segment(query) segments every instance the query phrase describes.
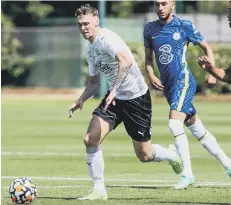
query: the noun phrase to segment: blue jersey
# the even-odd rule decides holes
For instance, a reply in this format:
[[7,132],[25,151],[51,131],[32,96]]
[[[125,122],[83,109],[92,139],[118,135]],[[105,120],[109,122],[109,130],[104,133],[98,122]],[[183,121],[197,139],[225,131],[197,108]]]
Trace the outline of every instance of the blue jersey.
[[159,20],[150,22],[145,26],[144,31],[144,44],[145,48],[150,48],[154,51],[158,68],[159,70],[162,83],[166,86],[176,82],[177,80],[181,81],[188,77],[190,81],[195,81],[193,76],[187,65],[187,46],[191,41],[194,45],[198,45],[203,39],[200,33],[190,21],[180,19],[173,15],[173,19],[167,24],[161,24]]
[[159,20],[149,23],[145,26],[144,31],[144,44],[145,48],[150,48],[154,51],[159,72],[162,83],[165,87],[164,89],[164,93],[169,104],[171,110],[176,110],[182,112],[186,114],[188,119],[196,113],[196,110],[193,105],[193,101],[194,95],[196,91],[196,83],[194,78],[187,64],[187,45],[191,42],[195,45],[197,45],[204,40],[200,33],[190,21],[182,20],[173,15],[173,19],[167,24],[161,24]]

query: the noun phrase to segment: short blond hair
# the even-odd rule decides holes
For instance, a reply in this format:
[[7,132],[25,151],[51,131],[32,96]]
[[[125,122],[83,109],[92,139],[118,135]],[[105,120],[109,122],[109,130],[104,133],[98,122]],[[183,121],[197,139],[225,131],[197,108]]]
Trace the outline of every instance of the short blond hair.
[[75,15],[76,17],[84,15],[91,14],[94,16],[98,16],[98,11],[97,9],[93,7],[88,4],[84,4],[86,5],[83,5],[79,8],[76,9]]

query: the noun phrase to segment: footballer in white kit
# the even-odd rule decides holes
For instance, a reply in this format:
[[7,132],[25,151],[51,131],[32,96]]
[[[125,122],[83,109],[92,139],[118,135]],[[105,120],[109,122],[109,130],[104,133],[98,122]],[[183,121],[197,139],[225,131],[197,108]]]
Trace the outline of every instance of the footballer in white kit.
[[151,109],[151,100],[147,85],[144,80],[143,76],[129,48],[117,34],[107,29],[100,29],[93,43],[88,42],[87,53],[87,58],[89,66],[89,75],[94,76],[101,72],[106,77],[109,84],[109,90],[112,90],[115,81],[118,73],[119,63],[115,58],[117,53],[122,50],[126,51],[132,60],[131,66],[127,75],[121,83],[116,92],[115,100],[115,105],[110,104],[106,110],[104,109],[105,105],[105,101],[110,91],[107,94],[98,108],[93,113],[106,120],[112,124],[114,128],[123,121],[128,134],[134,139],[138,141],[146,141],[150,139],[151,119],[152,112]]
[[86,4],[77,9],[76,13],[77,19],[77,23],[80,32],[85,39],[89,41],[86,54],[89,67],[89,81],[83,93],[78,99],[69,109],[69,118],[73,117],[73,112],[83,108],[83,103],[98,91],[100,84],[100,72],[106,77],[109,84],[109,90],[105,97],[97,108],[93,111],[93,115],[85,136],[84,137],[84,143],[86,147],[86,162],[88,166],[89,173],[92,179],[94,186],[93,191],[88,195],[84,197],[78,197],[79,200],[94,200],[98,199],[105,200],[108,198],[104,182],[104,163],[101,143],[107,134],[117,127],[123,121],[126,130],[132,141],[136,155],[141,162],[154,162],[167,161],[172,167],[175,173],[180,174],[182,171],[182,163],[179,157],[176,153],[174,147],[165,148],[158,144],[151,144],[151,123],[152,111],[150,93],[138,66],[130,50],[123,40],[115,33],[107,29],[99,28],[98,10],[88,4]]

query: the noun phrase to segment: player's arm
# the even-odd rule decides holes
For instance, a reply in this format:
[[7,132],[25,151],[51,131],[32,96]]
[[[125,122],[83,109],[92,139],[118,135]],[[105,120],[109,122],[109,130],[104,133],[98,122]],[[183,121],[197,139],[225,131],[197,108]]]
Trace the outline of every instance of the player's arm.
[[95,95],[100,86],[100,75],[99,73],[94,76],[90,76],[89,74],[89,79],[86,87],[84,91],[77,101],[70,106],[69,111],[69,118],[71,118],[72,117],[74,112],[79,109],[82,110],[83,104],[85,101],[94,95]]
[[205,55],[209,58],[211,63],[214,64],[215,64],[214,55],[213,51],[210,45],[204,40],[201,42],[200,41],[199,47],[204,51]]
[[[185,30],[188,37],[189,38],[187,39],[195,45],[199,45],[200,48],[204,51],[205,55],[209,57],[212,63],[213,61],[214,63],[214,55],[212,49],[209,44],[205,41],[203,37],[194,25],[189,21],[185,21]],[[209,74],[207,77],[206,84],[207,87],[214,87],[216,84],[216,78]]]
[[145,68],[147,72],[148,76],[150,76],[154,75],[154,67],[153,56],[153,52],[151,48],[145,48]]
[[98,74],[94,76],[90,76],[89,74],[89,77],[87,85],[84,91],[77,101],[76,102],[80,101],[84,102],[96,94],[100,86],[100,75],[98,72]]
[[133,62],[126,48],[126,44],[124,42],[117,34],[111,32],[107,34],[106,35],[102,42],[103,48],[105,52],[106,53],[110,55],[113,59],[119,63],[118,68],[117,76],[116,76],[115,80],[112,85],[111,90],[107,98],[106,97],[105,110],[106,110],[108,106],[112,103],[114,106],[115,102],[114,99],[115,99],[118,88],[119,88],[129,73]]
[[154,66],[153,51],[151,38],[149,34],[150,29],[149,28],[149,24],[146,24],[144,28],[143,35],[144,39],[145,57],[145,68],[147,72],[150,83],[152,87],[153,88],[157,90],[163,90],[164,88],[164,87],[159,79],[155,76],[154,71]]
[[118,72],[114,83],[112,87],[112,91],[116,93],[117,90],[120,86],[124,80],[127,76],[129,72],[132,65],[132,60],[131,58],[126,51],[120,51],[116,54],[115,58],[119,63]]
[[[105,108],[104,107],[105,111],[111,103],[114,105],[115,105],[115,101],[114,100],[116,96],[116,93],[118,89],[127,76],[130,71],[132,64],[133,63],[131,58],[128,54],[127,52],[122,50],[123,51],[120,51],[116,52],[115,56],[115,60],[119,62],[118,72],[115,80],[111,89],[110,93],[106,99]],[[112,56],[114,56],[113,54]]]
[[[204,40],[201,43],[200,41],[199,47],[203,50],[205,54],[210,60],[212,64],[215,64],[214,55],[213,51],[210,45]],[[207,86],[209,87],[213,87],[216,83],[216,78],[210,74],[207,77]]]
[[155,76],[154,71],[153,53],[153,52],[151,48],[145,48],[145,68],[147,72],[149,80],[153,88],[157,90],[164,90],[164,87],[159,79]]
[[227,69],[223,68],[219,68],[215,67],[215,63],[214,65],[207,56],[201,56],[198,61],[198,63],[202,68],[221,81],[229,83],[231,83],[231,62]]

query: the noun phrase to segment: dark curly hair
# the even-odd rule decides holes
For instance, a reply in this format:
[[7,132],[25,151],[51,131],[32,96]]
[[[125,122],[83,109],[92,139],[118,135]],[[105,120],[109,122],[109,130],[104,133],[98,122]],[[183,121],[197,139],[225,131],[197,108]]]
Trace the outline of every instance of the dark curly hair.
[[97,9],[93,7],[88,4],[84,4],[86,5],[83,5],[79,8],[76,9],[75,15],[76,17],[84,15],[91,14],[94,16],[98,16],[98,11]]

